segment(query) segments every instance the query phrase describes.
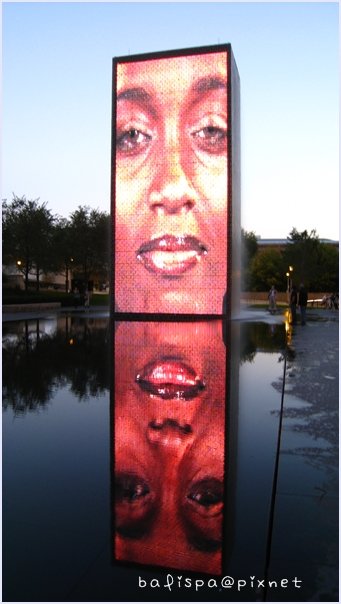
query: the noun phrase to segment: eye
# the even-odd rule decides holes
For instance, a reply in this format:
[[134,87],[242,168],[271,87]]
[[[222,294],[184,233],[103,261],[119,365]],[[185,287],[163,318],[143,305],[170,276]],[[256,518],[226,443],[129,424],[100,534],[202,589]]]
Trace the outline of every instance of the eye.
[[116,477],[115,488],[115,495],[117,502],[134,503],[141,500],[149,495],[150,491],[148,484],[141,478],[134,474],[121,474]]
[[189,500],[202,507],[208,509],[213,509],[221,506],[223,502],[223,483],[220,481],[213,478],[209,478],[198,482],[191,487],[190,491],[187,496]]
[[199,148],[204,151],[211,154],[220,154],[225,152],[227,148],[227,131],[223,128],[211,125],[207,126],[193,132],[192,136]]
[[150,134],[143,132],[135,128],[131,128],[119,131],[116,141],[116,147],[119,152],[132,155],[137,154],[143,151],[145,147],[149,144],[152,138]]
[[197,549],[201,551],[211,552],[218,551],[221,547],[222,539],[223,503],[224,490],[223,481],[216,478],[208,476],[190,485],[182,506],[181,511],[187,537],[190,543]]
[[155,495],[146,480],[137,474],[132,472],[119,472],[115,478],[115,486],[114,490],[115,496],[115,524],[117,533],[126,538],[133,539],[139,539],[150,532],[155,517],[157,506]]

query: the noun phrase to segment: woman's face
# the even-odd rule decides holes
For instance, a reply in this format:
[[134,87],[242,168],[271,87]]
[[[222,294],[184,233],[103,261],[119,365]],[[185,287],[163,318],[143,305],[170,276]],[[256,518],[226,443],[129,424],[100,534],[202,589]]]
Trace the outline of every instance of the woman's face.
[[227,108],[227,54],[223,52],[119,64],[117,70],[115,193],[115,300],[118,310],[125,312],[160,312],[221,313],[223,297],[226,290],[227,270],[227,146],[229,131]]
[[115,465],[116,533],[115,546],[117,559],[134,562],[218,574],[221,570],[222,517],[223,509],[224,449],[226,353],[222,339],[220,324],[155,324],[129,323],[119,325],[115,340]]

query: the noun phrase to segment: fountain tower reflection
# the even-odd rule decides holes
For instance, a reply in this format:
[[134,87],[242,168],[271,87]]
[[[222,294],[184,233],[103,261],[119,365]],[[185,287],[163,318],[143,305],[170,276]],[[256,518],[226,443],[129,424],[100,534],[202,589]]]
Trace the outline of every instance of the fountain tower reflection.
[[226,407],[228,362],[221,321],[210,322],[162,323],[123,322],[115,324],[115,366],[113,408],[114,503],[115,519],[115,560],[215,574],[222,572],[222,548],[225,507],[226,471],[229,461],[226,457]]

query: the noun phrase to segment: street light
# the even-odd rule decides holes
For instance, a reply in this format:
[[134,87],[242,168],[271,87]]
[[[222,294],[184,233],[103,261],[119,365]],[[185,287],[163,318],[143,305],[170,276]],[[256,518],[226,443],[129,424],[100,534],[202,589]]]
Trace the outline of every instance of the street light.
[[287,291],[290,291],[292,287],[292,277],[291,275],[293,271],[294,270],[292,266],[289,266],[288,268],[288,272],[286,272],[287,282]]
[[287,291],[288,303],[290,299],[290,292],[292,288],[292,274],[294,269],[293,266],[289,265],[288,270],[286,273],[287,281]]
[[293,266],[290,265],[289,268],[289,281],[290,291],[292,288],[292,276],[291,274],[294,270]]
[[[65,285],[66,293],[69,293],[69,270],[71,270],[71,264],[72,264],[74,260],[71,256],[69,259],[69,262],[67,258],[65,260],[65,275],[66,273]],[[70,265],[69,263],[70,261]]]

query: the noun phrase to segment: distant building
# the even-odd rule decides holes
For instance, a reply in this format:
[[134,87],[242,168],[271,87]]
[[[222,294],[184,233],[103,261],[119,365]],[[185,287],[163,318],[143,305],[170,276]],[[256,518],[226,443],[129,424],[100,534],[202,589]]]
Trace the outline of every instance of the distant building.
[[[291,245],[288,239],[264,239],[257,237],[258,250],[267,249],[271,249],[284,250],[287,245]],[[320,243],[327,244],[331,245],[338,248],[339,246],[339,242],[334,240],[328,239],[319,239]]]
[[[3,288],[18,288],[23,290],[25,286],[24,283],[24,275],[14,263],[10,265],[3,265],[2,268],[3,277],[5,277],[3,284]],[[40,275],[40,285],[41,289],[46,288],[65,290],[65,274],[59,273],[44,273]],[[28,275],[28,279],[29,285],[35,287],[36,285],[36,274],[31,270]],[[72,275],[69,271],[69,282],[70,284]]]

